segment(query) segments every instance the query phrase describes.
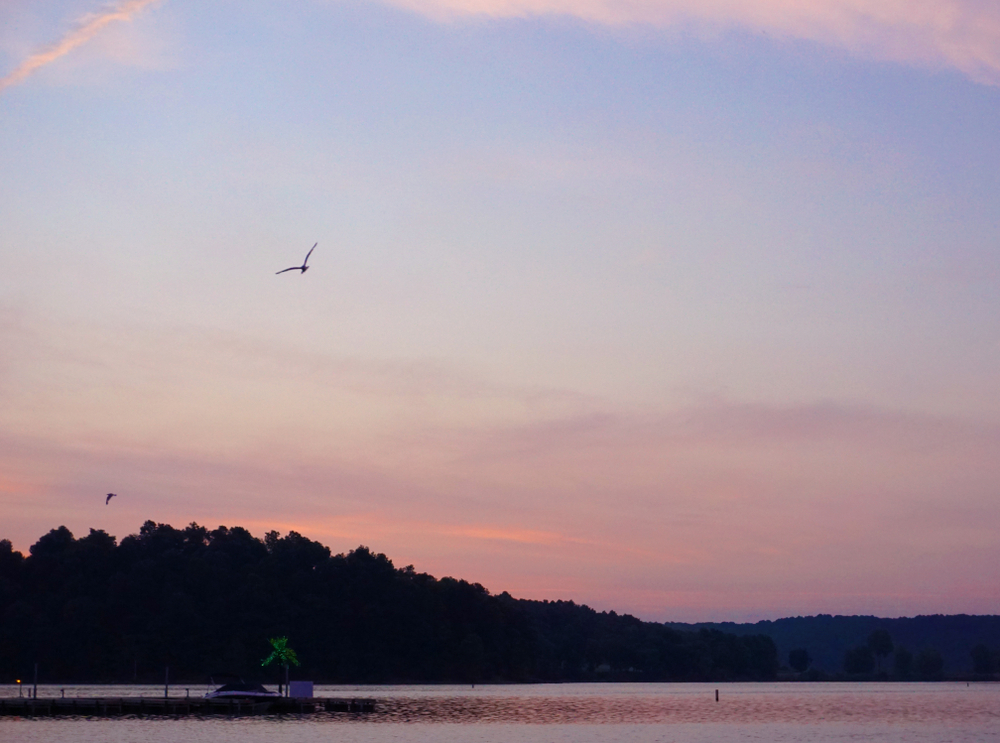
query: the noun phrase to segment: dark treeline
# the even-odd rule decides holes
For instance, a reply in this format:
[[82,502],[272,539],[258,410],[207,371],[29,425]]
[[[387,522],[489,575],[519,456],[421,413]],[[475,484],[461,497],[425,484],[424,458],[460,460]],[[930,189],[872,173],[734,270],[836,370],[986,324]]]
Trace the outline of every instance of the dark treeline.
[[[1000,616],[934,615],[890,619],[871,616],[818,616],[794,617],[743,624],[730,623],[670,624],[671,628],[687,631],[709,628],[736,634],[765,635],[775,641],[782,662],[794,666],[788,659],[791,651],[804,650],[808,653],[810,669],[827,674],[845,674],[849,676],[887,676],[894,679],[926,679],[961,676],[987,676],[1000,672]],[[872,641],[876,632],[882,642]]]
[[43,679],[52,682],[162,682],[165,665],[175,680],[200,681],[215,672],[233,672],[250,679],[268,679],[260,664],[269,649],[266,639],[285,635],[303,663],[295,675],[319,682],[379,682],[774,679],[779,663],[776,646],[767,636],[728,633],[712,629],[686,632],[568,602],[527,601],[490,593],[480,585],[416,572],[411,566],[397,570],[387,557],[362,548],[334,556],[327,547],[293,532],[283,537],[272,531],[260,540],[240,527],[210,530],[194,524],[182,529],[146,521],[138,533],[120,540],[95,529],[78,540],[63,526],[40,538],[25,557],[0,540],[0,681],[26,676],[37,661]]

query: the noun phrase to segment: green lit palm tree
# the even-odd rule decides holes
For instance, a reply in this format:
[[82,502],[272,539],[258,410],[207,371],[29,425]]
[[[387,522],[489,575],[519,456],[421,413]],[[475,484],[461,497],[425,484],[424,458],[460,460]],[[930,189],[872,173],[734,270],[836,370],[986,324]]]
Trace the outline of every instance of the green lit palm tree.
[[288,647],[288,641],[287,637],[280,637],[268,639],[272,647],[272,652],[267,658],[262,661],[262,666],[266,667],[271,665],[276,664],[284,668],[285,674],[285,693],[287,693],[289,670],[291,665],[299,666],[300,663],[294,650]]

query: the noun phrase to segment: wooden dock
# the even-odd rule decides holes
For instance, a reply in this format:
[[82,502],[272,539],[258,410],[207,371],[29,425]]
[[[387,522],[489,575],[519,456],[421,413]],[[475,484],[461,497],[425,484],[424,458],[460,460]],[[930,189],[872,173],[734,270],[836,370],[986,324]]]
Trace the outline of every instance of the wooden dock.
[[302,698],[282,697],[262,700],[208,699],[197,697],[174,697],[164,698],[142,697],[102,697],[98,698],[0,698],[0,716],[36,717],[69,716],[92,717],[145,716],[237,716],[271,714],[300,714],[322,712],[368,713],[375,711],[375,699],[340,699],[320,697]]

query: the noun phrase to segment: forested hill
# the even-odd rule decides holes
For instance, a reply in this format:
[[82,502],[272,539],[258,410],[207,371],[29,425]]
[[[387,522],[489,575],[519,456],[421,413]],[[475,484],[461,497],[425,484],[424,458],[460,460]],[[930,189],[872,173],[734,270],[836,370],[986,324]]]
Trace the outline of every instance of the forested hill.
[[707,630],[685,632],[612,612],[600,613],[575,603],[516,600],[507,594],[492,595],[480,585],[396,568],[387,557],[362,548],[334,556],[327,547],[293,532],[283,537],[273,531],[260,540],[241,527],[209,529],[194,524],[182,529],[147,521],[138,532],[119,541],[99,530],[77,540],[64,526],[40,538],[25,557],[0,540],[0,683],[27,677],[37,661],[41,681],[161,682],[167,665],[176,681],[202,682],[211,673],[232,672],[249,679],[276,680],[261,669],[261,659],[269,653],[268,638],[286,636],[303,664],[294,677],[330,682],[408,682],[582,680],[613,679],[652,680],[769,679],[775,676],[779,661],[774,643],[767,637]]
[[[773,639],[778,648],[782,664],[787,664],[790,650],[801,648],[809,653],[814,667],[827,673],[838,673],[844,671],[845,656],[850,649],[865,646],[872,632],[885,629],[889,634],[895,649],[904,648],[917,655],[922,650],[938,651],[943,661],[944,675],[965,674],[978,670],[973,668],[973,648],[986,646],[995,656],[1000,648],[1000,616],[936,615],[889,619],[870,616],[841,616],[819,615],[740,624],[727,622],[695,624],[670,623],[666,626],[682,631],[695,631],[705,628],[743,635],[765,635]],[[998,663],[992,662],[986,665],[992,670]]]

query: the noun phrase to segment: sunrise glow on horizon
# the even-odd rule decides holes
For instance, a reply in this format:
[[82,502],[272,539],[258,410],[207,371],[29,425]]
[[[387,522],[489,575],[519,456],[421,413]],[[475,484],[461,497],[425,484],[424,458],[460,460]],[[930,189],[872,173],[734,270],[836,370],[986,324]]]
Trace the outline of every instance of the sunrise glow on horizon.
[[[148,521],[299,532],[342,553],[363,544],[404,566],[528,598],[567,599],[656,621],[752,620],[814,614],[997,614],[1000,484],[1000,7],[975,0],[750,0],[586,0],[315,0],[208,5],[187,0],[14,0],[0,6],[0,536],[24,552],[50,528],[103,529],[121,539]],[[316,241],[308,273],[274,273],[297,264]]]

